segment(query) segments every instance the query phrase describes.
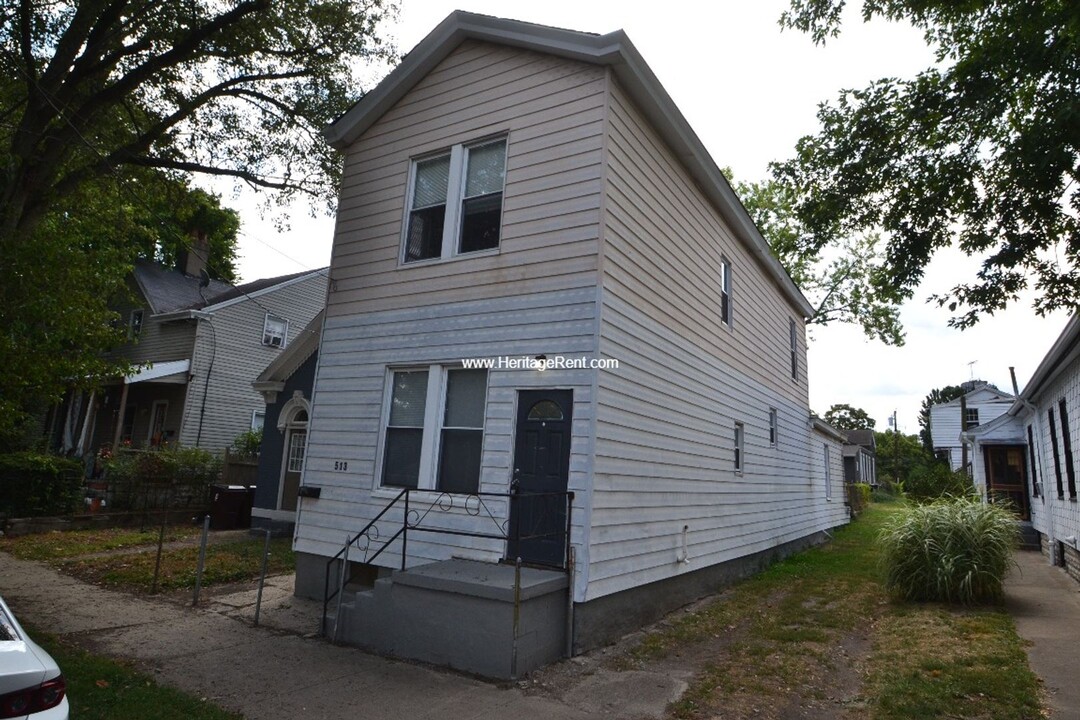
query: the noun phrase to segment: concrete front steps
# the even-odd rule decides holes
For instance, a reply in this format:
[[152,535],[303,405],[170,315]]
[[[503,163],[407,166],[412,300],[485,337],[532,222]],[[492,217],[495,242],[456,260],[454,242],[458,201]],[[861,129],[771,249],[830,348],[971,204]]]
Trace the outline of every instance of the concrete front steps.
[[1035,529],[1030,521],[1019,521],[1018,524],[1021,539],[1020,544],[1021,549],[1028,550],[1041,550],[1040,533]]
[[340,605],[340,621],[336,599],[330,603],[325,630],[327,638],[394,657],[417,660],[491,678],[514,679],[564,656],[566,648],[569,576],[560,571],[521,567],[519,584],[514,566],[456,559],[415,567],[376,579],[371,586],[346,586]]

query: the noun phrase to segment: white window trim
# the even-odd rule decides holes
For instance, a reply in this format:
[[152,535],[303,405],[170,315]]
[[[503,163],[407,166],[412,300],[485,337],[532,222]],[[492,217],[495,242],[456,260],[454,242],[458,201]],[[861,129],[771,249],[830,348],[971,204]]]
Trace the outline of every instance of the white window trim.
[[[378,494],[399,493],[402,487],[394,485],[383,485],[385,443],[393,392],[393,377],[395,372],[428,372],[428,377],[421,451],[421,458],[416,491],[425,491],[438,494],[442,492],[437,488],[438,476],[438,463],[445,411],[448,372],[463,368],[447,364],[388,366],[386,370],[378,441],[373,478],[373,490]],[[487,405],[489,390],[490,372],[484,390],[484,424],[479,428],[482,434],[486,431]]]
[[[732,289],[732,277],[733,273],[731,261],[727,257],[722,255],[721,258],[720,281],[721,301],[720,311],[722,324],[729,329],[733,329],[734,300]],[[723,297],[726,294],[728,300],[727,305],[727,313],[724,312]]]
[[[265,346],[278,349],[283,349],[287,346],[288,342],[289,320],[282,316],[267,312],[264,317],[264,326],[262,336],[262,344]],[[282,336],[282,345],[277,345],[267,342],[267,331],[271,317],[284,323],[284,328]]]
[[[411,158],[404,208],[398,260],[398,268],[415,267],[454,260],[500,254],[502,246],[502,233],[504,201],[500,210],[500,241],[498,247],[464,253],[458,252],[461,236],[461,209],[464,198],[467,150],[503,141],[508,149],[508,135],[504,133],[468,143],[459,143],[449,148],[450,162],[441,252],[440,256],[408,261],[406,257],[410,218],[418,164],[428,160],[448,155],[447,148]],[[503,187],[501,191],[505,201],[506,170],[504,157]]]
[[737,475],[742,475],[746,466],[745,440],[746,436],[744,423],[736,421],[734,425],[736,433],[734,445],[735,453],[735,466],[734,470]]
[[828,502],[832,500],[831,457],[830,448],[828,444],[823,442],[825,471],[824,475],[825,479],[825,497]]
[[263,423],[262,427],[265,428],[266,410],[252,410],[250,422],[249,427],[252,432],[256,430],[255,424],[255,420],[256,416],[261,415],[263,416]]

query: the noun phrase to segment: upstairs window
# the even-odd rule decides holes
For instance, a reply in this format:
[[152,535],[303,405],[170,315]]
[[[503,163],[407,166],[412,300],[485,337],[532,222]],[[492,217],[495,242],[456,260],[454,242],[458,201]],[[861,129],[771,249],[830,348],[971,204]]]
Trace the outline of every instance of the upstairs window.
[[265,317],[263,337],[262,343],[270,347],[281,348],[285,347],[288,327],[288,321],[284,318],[277,316],[268,313]]
[[823,443],[824,459],[825,496],[827,500],[832,500],[832,495],[831,460],[830,449],[828,443]]
[[769,442],[771,446],[775,446],[778,438],[778,412],[776,408],[770,408],[769,413]]
[[968,429],[976,427],[980,424],[979,417],[979,410],[976,408],[966,408],[965,425],[965,429]]
[[503,191],[505,180],[506,140],[501,139],[472,145],[455,145],[449,152],[413,162],[408,217],[405,234],[403,259],[405,263],[451,257],[498,248],[500,240]]
[[1053,408],[1047,410],[1047,415],[1055,473],[1057,497],[1064,500],[1064,491],[1061,464],[1057,438],[1057,433]]
[[131,311],[129,318],[128,337],[129,340],[137,339],[140,335],[143,321],[143,309],[137,309]]
[[744,427],[743,423],[735,423],[734,434],[734,468],[737,473],[742,473],[744,466]]
[[794,382],[798,380],[798,357],[797,353],[798,349],[796,324],[794,319],[789,319],[789,333],[790,355],[790,362],[791,378]]
[[720,279],[721,301],[721,319],[724,324],[730,327],[732,324],[732,306],[731,285],[732,273],[730,261],[726,258],[722,256],[721,260]]

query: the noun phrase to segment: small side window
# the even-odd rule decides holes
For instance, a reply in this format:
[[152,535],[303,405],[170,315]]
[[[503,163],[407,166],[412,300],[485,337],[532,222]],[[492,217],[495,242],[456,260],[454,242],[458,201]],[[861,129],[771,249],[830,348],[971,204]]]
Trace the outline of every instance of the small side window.
[[794,382],[798,380],[798,349],[796,324],[794,319],[789,319],[789,327],[790,359],[791,378]]
[[721,318],[722,322],[730,327],[732,324],[732,275],[731,262],[725,257],[721,257],[721,274],[720,278],[721,292]]
[[743,423],[735,423],[734,434],[734,468],[737,473],[741,473],[744,468],[744,427]]
[[777,444],[778,434],[778,412],[776,408],[770,408],[769,413],[769,441],[771,446],[775,446]]

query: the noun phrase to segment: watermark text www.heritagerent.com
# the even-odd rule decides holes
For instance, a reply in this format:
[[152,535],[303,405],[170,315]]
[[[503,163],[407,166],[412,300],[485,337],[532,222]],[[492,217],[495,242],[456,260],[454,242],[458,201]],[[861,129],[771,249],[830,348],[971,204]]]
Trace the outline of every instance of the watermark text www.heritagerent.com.
[[619,366],[619,360],[612,358],[570,357],[559,355],[548,357],[540,355],[535,357],[525,356],[501,356],[497,357],[462,359],[462,367],[466,369],[509,370],[550,370],[569,369],[573,370],[588,369],[617,370]]

